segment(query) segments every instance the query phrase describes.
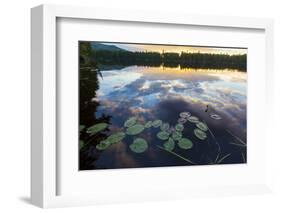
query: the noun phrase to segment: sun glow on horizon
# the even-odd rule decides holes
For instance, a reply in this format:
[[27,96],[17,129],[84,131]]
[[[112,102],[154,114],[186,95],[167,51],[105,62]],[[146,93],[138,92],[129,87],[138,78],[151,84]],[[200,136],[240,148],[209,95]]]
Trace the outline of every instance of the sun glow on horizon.
[[247,54],[247,49],[245,48],[233,48],[213,47],[207,47],[176,45],[166,45],[146,44],[139,44],[119,43],[104,43],[102,44],[109,45],[113,45],[126,50],[134,52],[157,52],[161,53],[166,52],[172,53],[170,52],[179,53],[183,52],[196,53],[219,54],[236,55],[240,55]]

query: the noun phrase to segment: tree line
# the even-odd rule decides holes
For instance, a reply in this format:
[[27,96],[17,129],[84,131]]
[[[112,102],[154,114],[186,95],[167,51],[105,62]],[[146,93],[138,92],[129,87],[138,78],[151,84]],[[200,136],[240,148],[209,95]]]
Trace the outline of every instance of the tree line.
[[[101,65],[119,65],[128,66],[132,65],[149,66],[158,66],[162,65],[166,67],[176,67],[180,66],[182,68],[199,68],[222,69],[237,69],[242,71],[246,71],[247,63],[247,54],[239,55],[217,54],[203,53],[199,53],[183,52],[179,53],[171,52],[161,52],[163,53],[155,52],[141,52],[119,51],[101,50],[97,50],[91,49],[88,45],[84,45],[80,43],[80,57],[81,53],[88,56],[84,58],[84,62],[89,62],[98,66]],[[81,56],[80,59],[81,62]]]

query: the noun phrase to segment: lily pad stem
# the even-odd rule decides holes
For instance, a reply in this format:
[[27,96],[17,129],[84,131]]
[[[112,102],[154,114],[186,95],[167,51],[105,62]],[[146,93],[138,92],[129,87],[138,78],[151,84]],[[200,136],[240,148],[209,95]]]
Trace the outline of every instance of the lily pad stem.
[[163,150],[169,153],[174,155],[175,156],[191,164],[195,164],[195,163],[188,159],[172,151],[167,150],[163,147],[159,146],[156,147],[161,148],[159,149]]

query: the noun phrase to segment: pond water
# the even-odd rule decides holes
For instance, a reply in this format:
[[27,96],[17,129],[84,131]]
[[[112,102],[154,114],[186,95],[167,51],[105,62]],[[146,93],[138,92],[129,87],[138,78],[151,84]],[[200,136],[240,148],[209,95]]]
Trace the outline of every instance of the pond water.
[[[94,137],[88,137],[85,132],[80,133],[80,140],[87,141],[87,145],[80,150],[80,170],[97,169],[132,168],[166,166],[223,164],[246,163],[246,145],[247,73],[236,70],[187,69],[160,67],[150,67],[130,66],[122,69],[115,69],[96,71],[88,69],[80,70],[80,124],[89,127],[97,123],[104,122],[108,123],[108,129]],[[160,119],[171,126],[176,126],[181,112],[188,112],[197,117],[208,125],[207,138],[203,140],[198,139],[194,134],[195,124],[187,121],[184,125],[183,135],[192,141],[193,147],[187,150],[183,149],[176,145],[173,151],[176,155],[159,148],[163,146],[163,141],[156,136],[160,128],[148,128],[136,136],[126,136],[121,142],[114,144],[102,151],[96,149],[96,145],[114,132],[125,131],[124,122],[132,116],[136,117],[139,123],[144,124],[148,121]],[[135,153],[129,147],[137,137],[144,138],[148,144],[148,149],[142,153]],[[191,164],[177,156],[178,155],[194,162]],[[211,115],[216,115],[221,119],[217,119]]]

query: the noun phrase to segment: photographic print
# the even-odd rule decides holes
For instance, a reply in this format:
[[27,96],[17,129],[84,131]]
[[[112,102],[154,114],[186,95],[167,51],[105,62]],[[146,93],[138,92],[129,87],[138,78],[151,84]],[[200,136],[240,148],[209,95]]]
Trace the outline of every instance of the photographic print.
[[178,166],[212,165],[219,164],[239,164],[247,162],[247,48],[239,47],[194,46],[180,45],[121,43],[89,41],[79,41],[79,125],[79,170],[88,170]]

